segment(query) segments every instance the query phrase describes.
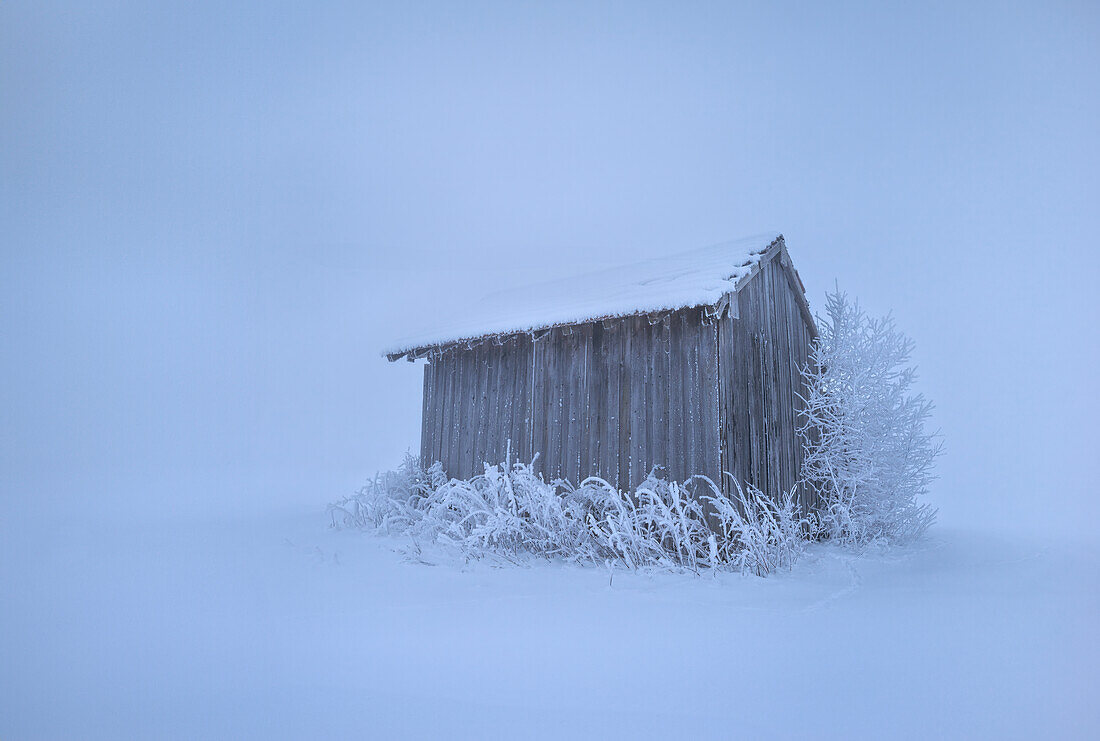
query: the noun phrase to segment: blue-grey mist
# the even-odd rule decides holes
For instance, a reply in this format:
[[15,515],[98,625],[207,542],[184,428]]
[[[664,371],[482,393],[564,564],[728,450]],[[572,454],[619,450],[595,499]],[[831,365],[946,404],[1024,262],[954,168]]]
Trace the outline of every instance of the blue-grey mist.
[[174,518],[324,506],[418,445],[421,366],[381,360],[380,346],[503,283],[540,281],[773,229],[782,231],[816,308],[835,280],[874,313],[890,312],[916,341],[921,390],[933,399],[947,449],[931,497],[946,524],[1084,533],[1097,522],[1097,285],[1100,269],[1100,13],[1092,3],[439,3],[0,3],[0,530],[61,516]]

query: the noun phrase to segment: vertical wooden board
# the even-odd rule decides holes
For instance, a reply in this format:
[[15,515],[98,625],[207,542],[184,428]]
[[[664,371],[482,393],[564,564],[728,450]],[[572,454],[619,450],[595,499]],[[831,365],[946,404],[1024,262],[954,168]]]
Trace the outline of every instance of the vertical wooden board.
[[797,445],[796,412],[797,398],[795,394],[796,375],[792,334],[792,325],[795,318],[792,314],[794,305],[785,275],[777,264],[777,290],[780,297],[784,317],[781,329],[781,344],[783,352],[781,363],[781,371],[784,385],[785,445],[788,457],[787,464],[787,489],[793,489],[797,482]]
[[589,446],[589,434],[595,430],[590,425],[591,410],[589,392],[589,384],[591,380],[592,325],[588,324],[578,328],[578,349],[579,357],[578,390],[576,411],[577,421],[577,444],[574,456],[576,462],[577,484],[590,474],[591,456]]
[[504,423],[507,434],[502,448],[507,456],[510,449],[512,462],[524,459],[522,454],[525,440],[525,431],[524,418],[526,410],[523,383],[526,365],[522,341],[521,337],[512,337],[507,344],[507,359],[502,368],[505,380],[504,384],[508,394],[504,405]]
[[629,482],[632,490],[642,483],[648,471],[646,467],[646,419],[645,394],[646,390],[645,367],[646,341],[644,328],[646,321],[644,317],[633,317],[630,324],[628,373],[630,377],[630,423],[629,427],[630,441],[630,453]]
[[590,476],[599,475],[600,463],[600,442],[605,426],[605,409],[606,383],[605,364],[601,362],[602,352],[603,327],[599,322],[589,326],[588,343],[586,347],[586,367],[585,394],[586,398],[584,435],[585,445],[585,454],[582,463],[582,480]]
[[795,386],[798,381],[796,375],[792,331],[795,318],[791,312],[794,308],[790,287],[787,282],[787,277],[778,264],[775,268],[778,277],[777,286],[782,299],[783,315],[783,323],[781,341],[783,348],[783,360],[779,371],[783,374],[785,400],[783,410],[787,427],[784,437],[788,453],[788,488],[794,488],[799,479],[799,463],[798,419],[796,421],[796,409],[798,409],[798,399],[795,395]]
[[783,477],[782,455],[783,447],[782,410],[785,402],[781,394],[781,384],[779,331],[780,321],[777,315],[777,304],[772,277],[774,273],[774,265],[768,262],[763,282],[767,297],[768,316],[767,335],[769,339],[768,373],[769,422],[770,426],[769,447],[773,490],[769,493],[773,496],[778,496],[784,484]]
[[681,312],[679,317],[680,329],[679,361],[681,381],[681,457],[682,473],[681,480],[685,480],[694,474],[694,432],[696,417],[696,408],[693,396],[694,378],[694,363],[693,344],[694,329],[689,312],[686,310]]
[[471,399],[476,379],[471,376],[475,368],[471,360],[471,352],[464,348],[457,351],[457,358],[459,373],[458,395],[456,400],[458,407],[458,419],[456,440],[457,444],[455,463],[458,478],[468,478],[471,474],[470,458],[472,454],[470,448],[471,438],[469,431],[471,412]]
[[546,368],[547,376],[547,444],[545,452],[545,468],[548,481],[561,477],[560,463],[563,402],[561,393],[562,379],[562,351],[559,332],[555,330],[545,337],[547,358]]
[[772,435],[774,482],[775,490],[771,493],[777,497],[785,486],[784,463],[784,452],[785,442],[784,437],[783,410],[787,400],[783,397],[782,372],[782,359],[780,335],[781,323],[778,298],[775,293],[774,272],[774,265],[769,263],[767,267],[767,279],[770,313],[769,335],[771,342],[769,387],[772,404],[771,417],[773,421]]
[[447,426],[447,415],[446,417],[448,398],[446,392],[446,379],[447,375],[444,356],[440,353],[435,355],[430,361],[435,367],[434,378],[437,391],[437,408],[436,412],[438,421],[435,444],[434,459],[442,463],[446,446]]
[[433,423],[432,416],[432,365],[428,362],[423,368],[422,415],[421,433],[419,459],[422,466],[431,465],[428,459],[431,455]]
[[570,412],[569,403],[569,380],[571,369],[572,354],[570,349],[571,341],[571,336],[560,335],[557,340],[555,356],[556,366],[558,372],[556,394],[559,411],[558,426],[558,443],[555,449],[555,453],[557,457],[557,477],[562,478],[566,477],[568,450],[569,416]]
[[751,384],[751,334],[746,329],[748,320],[745,315],[747,298],[740,292],[734,297],[738,302],[738,318],[733,320],[730,326],[732,339],[731,346],[733,357],[731,386],[732,390],[733,423],[731,429],[735,468],[732,472],[742,487],[750,479],[750,450],[751,434],[750,403],[749,388]]
[[768,477],[770,488],[765,490],[769,495],[776,496],[780,487],[779,460],[779,431],[778,412],[779,402],[777,388],[776,324],[771,284],[767,279],[771,265],[767,265],[758,277],[763,295],[764,320],[762,329],[765,339],[765,363],[764,394],[766,402],[766,412],[767,434],[765,438],[767,449]]
[[561,444],[559,452],[559,477],[568,478],[571,471],[570,461],[572,444],[571,433],[571,421],[573,409],[572,386],[576,356],[574,348],[576,333],[571,331],[569,335],[563,335],[561,339],[560,348],[561,373],[560,377],[559,396],[561,403]]
[[584,325],[573,328],[572,365],[570,380],[569,459],[570,481],[578,485],[584,475],[583,470],[583,461],[587,454],[587,440],[585,436],[587,409],[586,380],[587,376],[588,346],[590,335],[590,325]]
[[570,400],[569,395],[572,358],[571,345],[572,336],[561,333],[557,338],[555,354],[556,366],[558,370],[556,395],[559,407],[559,416],[558,444],[555,449],[557,460],[557,478],[566,478],[568,465]]
[[[704,458],[705,475],[720,489],[726,486],[724,474],[724,463],[723,426],[728,404],[723,395],[725,384],[722,377],[721,354],[728,344],[720,338],[723,327],[719,318],[713,318],[703,326],[704,334],[702,374],[704,382],[704,404],[703,411],[704,427],[706,431]],[[703,509],[712,527],[717,527],[718,523],[713,506],[704,501]]]
[[456,349],[449,350],[450,357],[451,373],[449,396],[450,413],[449,418],[448,445],[448,458],[444,463],[449,476],[453,478],[459,478],[462,472],[459,461],[461,457],[460,438],[462,403],[462,353]]
[[421,465],[427,467],[431,462],[435,426],[433,396],[433,383],[434,369],[431,363],[426,362],[423,369],[424,377],[424,386],[422,410],[422,424],[420,454]]
[[479,401],[478,397],[480,379],[484,374],[483,353],[480,346],[474,350],[465,352],[465,360],[468,371],[468,378],[464,410],[464,431],[463,454],[466,477],[471,477],[482,472],[480,462],[476,460],[475,449],[477,441],[479,418]]
[[462,394],[460,400],[461,405],[460,448],[459,466],[463,478],[468,478],[477,473],[473,463],[473,444],[476,437],[476,412],[474,399],[477,392],[477,365],[475,351],[466,348],[460,352],[462,368]]
[[607,391],[605,405],[607,424],[606,431],[601,440],[601,476],[614,486],[620,488],[620,470],[621,434],[620,428],[622,399],[621,392],[623,348],[623,329],[621,320],[615,320],[609,334],[605,331],[603,342],[607,379]]
[[693,396],[696,413],[695,423],[693,427],[694,474],[707,475],[708,465],[707,456],[710,436],[708,428],[708,405],[710,393],[706,379],[708,347],[706,339],[708,334],[700,311],[695,317],[694,346],[694,381]]
[[511,390],[505,408],[508,437],[511,441],[512,461],[523,461],[528,460],[525,449],[527,436],[525,419],[526,415],[526,400],[525,385],[527,362],[523,335],[512,337],[508,344],[509,361],[504,365],[504,372],[507,378],[507,387]]
[[464,352],[468,375],[468,382],[464,404],[463,453],[465,469],[468,477],[481,473],[481,467],[478,460],[479,406],[480,385],[484,375],[484,355],[483,344]]
[[579,355],[579,335],[576,327],[569,329],[569,334],[562,337],[562,358],[563,368],[561,389],[562,411],[561,477],[575,484],[576,482],[575,464],[578,440],[577,427],[577,409],[579,392],[578,381],[584,368],[577,369],[583,360]]
[[546,345],[549,338],[543,337],[532,341],[533,348],[531,378],[531,420],[532,440],[531,457],[538,455],[536,469],[546,475],[545,461],[548,429],[548,373],[546,368],[547,356]]
[[[720,392],[723,405],[720,409],[722,416],[722,456],[723,476],[722,489],[727,492],[731,486],[725,472],[740,481],[742,463],[739,440],[744,422],[738,412],[743,403],[744,395],[740,387],[740,373],[737,350],[737,331],[740,321],[727,314],[721,319],[719,329],[719,366]],[[731,302],[739,300],[735,293],[729,297]]]
[[442,431],[442,416],[444,399],[442,389],[442,379],[437,359],[433,357],[428,361],[431,368],[432,400],[431,416],[432,434],[432,445],[428,455],[427,465],[432,464],[440,459]]
[[476,420],[474,420],[474,406],[473,399],[476,393],[477,375],[477,369],[473,352],[468,349],[462,349],[459,353],[461,369],[461,390],[459,401],[461,410],[460,414],[458,467],[462,478],[469,478],[476,472],[473,467],[472,462],[473,455],[472,446],[476,431]]
[[762,401],[760,396],[761,380],[761,345],[757,319],[758,315],[755,286],[754,282],[750,280],[741,290],[744,301],[740,308],[745,329],[746,347],[746,392],[749,418],[748,433],[747,482],[761,489],[765,484],[762,463],[762,438],[764,426],[762,418]]
[[545,339],[545,359],[546,421],[544,459],[544,468],[548,481],[559,476],[557,452],[560,448],[560,411],[559,388],[560,371],[558,367],[560,353],[555,336],[551,332]]
[[643,422],[645,440],[643,469],[648,473],[659,464],[656,453],[655,440],[656,407],[655,366],[656,325],[652,324],[648,318],[642,318],[642,335],[644,342],[643,350],[639,358],[640,367],[643,374],[644,384],[643,401],[646,411]]
[[449,353],[443,351],[436,360],[438,364],[437,374],[439,378],[441,391],[440,400],[440,411],[441,423],[439,433],[439,459],[446,473],[450,475],[449,460],[451,446],[452,420],[453,367],[450,361]]
[[670,319],[667,315],[653,327],[653,368],[652,383],[654,391],[654,402],[650,416],[654,421],[650,432],[653,453],[651,464],[661,466],[665,476],[671,476],[671,464],[669,452],[669,341]]
[[500,345],[493,343],[491,347],[493,363],[490,369],[486,416],[489,421],[484,447],[486,461],[494,465],[506,462],[508,444],[511,434],[511,422],[510,415],[514,386],[508,370],[512,362],[512,339],[507,337]]
[[530,462],[536,452],[533,441],[534,432],[533,427],[533,403],[535,383],[534,342],[528,337],[523,339],[525,369],[523,376],[525,415],[523,424],[526,438],[524,460]]
[[490,396],[490,386],[495,365],[495,346],[490,341],[478,345],[472,352],[472,361],[474,365],[473,376],[475,380],[472,396],[470,427],[471,439],[471,454],[470,459],[471,475],[480,474],[484,469],[484,464],[489,461],[489,452],[487,444],[488,433],[490,428],[488,417],[488,404]]
[[613,390],[611,372],[614,360],[613,343],[615,331],[606,329],[602,322],[594,326],[594,335],[592,365],[595,375],[593,381],[594,393],[589,395],[596,413],[596,427],[591,437],[595,447],[592,460],[593,474],[606,479],[608,475],[609,466],[608,449],[614,446],[609,446],[612,412],[609,401]]
[[776,495],[786,492],[794,482],[790,476],[790,461],[793,451],[789,448],[788,431],[788,410],[790,406],[789,389],[789,371],[788,354],[789,346],[786,341],[786,332],[784,293],[780,293],[775,263],[771,262],[767,267],[767,277],[770,287],[774,344],[773,350],[774,364],[774,375],[770,381],[774,390],[776,427],[775,442],[778,462]]
[[719,470],[720,465],[719,454],[719,393],[717,321],[708,321],[700,326],[699,360],[700,364],[700,415],[701,423],[700,460],[701,472],[717,484],[721,485]]
[[685,438],[687,453],[688,476],[692,476],[703,473],[703,426],[702,409],[703,401],[700,362],[701,323],[698,310],[694,310],[685,315],[685,349],[688,380],[688,429]]
[[502,348],[501,386],[504,397],[501,403],[501,432],[496,443],[498,456],[503,460],[510,459],[516,461],[521,446],[520,439],[523,433],[522,423],[517,423],[517,411],[523,410],[520,401],[521,389],[518,379],[517,367],[522,367],[519,344],[516,337],[511,337]]
[[732,333],[731,320],[727,314],[717,320],[716,325],[718,348],[718,386],[719,416],[719,467],[721,479],[717,482],[722,489],[726,488],[726,473],[734,474],[736,452],[731,445],[733,437],[732,428],[734,424],[731,383],[733,376]]
[[444,392],[444,369],[437,354],[429,361],[433,367],[433,417],[434,421],[433,446],[430,463],[441,461],[444,432],[443,416],[446,399]]
[[618,488],[625,491],[631,491],[631,464],[632,400],[634,395],[631,362],[633,339],[633,318],[624,318],[620,326],[621,344],[621,361],[619,371],[619,443]]
[[501,403],[501,419],[502,429],[496,444],[498,455],[503,461],[510,456],[512,462],[520,460],[519,453],[522,446],[523,428],[522,417],[523,411],[521,375],[520,371],[524,366],[520,340],[516,337],[511,337],[502,348],[502,391],[504,397]]
[[555,377],[553,371],[553,347],[551,335],[548,333],[539,340],[541,360],[537,371],[541,376],[541,397],[542,416],[540,434],[540,450],[542,465],[542,474],[550,481],[551,475],[549,466],[551,461],[550,450],[550,429],[553,419],[553,410],[558,407],[553,402],[553,386]]
[[516,460],[531,463],[531,376],[532,350],[530,338],[525,333],[516,337],[516,360],[514,372],[516,383],[516,395],[513,404],[513,417],[515,421],[515,429],[514,438],[517,442],[516,453]]
[[505,387],[504,368],[506,349],[505,345],[491,341],[485,344],[487,359],[481,415],[480,419],[484,419],[484,428],[479,427],[479,443],[481,462],[493,465],[501,463],[504,459],[499,451],[508,432],[504,427],[505,421],[504,411],[507,395]]
[[769,308],[769,297],[762,269],[753,280],[759,299],[760,319],[759,323],[761,368],[760,391],[762,402],[763,433],[762,438],[763,450],[764,480],[767,484],[762,489],[765,493],[772,494],[775,483],[772,437],[774,433],[773,412],[773,402],[771,390],[771,354],[772,348],[770,331],[772,326]]
[[462,350],[457,349],[452,351],[454,359],[454,380],[451,443],[450,460],[451,476],[455,478],[464,478],[464,471],[462,453],[462,430],[464,407],[464,392],[466,380],[466,371],[464,362],[465,356]]
[[675,461],[680,470],[675,479],[683,481],[692,474],[690,457],[691,437],[691,396],[690,391],[691,377],[689,361],[690,335],[685,313],[681,311],[675,314],[673,318],[674,335],[672,345],[673,356],[671,361],[676,367],[674,372],[676,381],[675,385],[678,396],[675,400],[677,408],[675,415],[678,431],[673,447],[676,448]]
[[685,367],[683,349],[683,311],[677,311],[670,316],[668,349],[669,353],[668,388],[669,397],[668,414],[668,447],[669,475],[671,480],[682,482],[691,474],[687,471],[684,437],[687,429],[686,418],[687,413]]

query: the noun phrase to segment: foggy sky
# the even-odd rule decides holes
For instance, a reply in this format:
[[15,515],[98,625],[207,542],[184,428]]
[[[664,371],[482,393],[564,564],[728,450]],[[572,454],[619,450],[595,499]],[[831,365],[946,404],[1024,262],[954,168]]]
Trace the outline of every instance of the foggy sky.
[[1097,285],[1100,263],[1100,12],[1090,3],[896,4],[710,3],[262,3],[0,3],[0,481],[5,511],[171,515],[325,504],[418,447],[421,364],[387,363],[377,354],[384,344],[504,282],[550,279],[774,229],[783,232],[815,309],[835,280],[874,313],[890,312],[916,341],[921,390],[934,399],[947,450],[931,497],[945,523],[1089,530],[1097,515]]

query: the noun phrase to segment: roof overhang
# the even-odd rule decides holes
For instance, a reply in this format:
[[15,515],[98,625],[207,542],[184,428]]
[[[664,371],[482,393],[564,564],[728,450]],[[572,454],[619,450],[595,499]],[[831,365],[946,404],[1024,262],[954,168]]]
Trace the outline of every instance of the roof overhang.
[[394,352],[386,352],[385,357],[392,363],[403,358],[411,362],[456,349],[470,349],[489,341],[499,345],[511,337],[528,335],[537,340],[555,330],[566,331],[573,327],[599,323],[610,323],[616,320],[633,316],[647,316],[652,324],[675,312],[692,308],[700,308],[705,319],[717,319],[726,314],[738,319],[736,294],[758,274],[764,265],[773,262],[781,269],[793,293],[801,315],[808,327],[812,338],[816,338],[818,333],[805,293],[804,286],[788,254],[783,236],[780,234],[761,252],[745,273],[740,276],[730,290],[722,294],[718,300],[710,303],[696,303],[654,311],[621,312],[599,316],[587,317],[582,320],[541,325],[522,330],[483,334],[442,342],[418,345]]

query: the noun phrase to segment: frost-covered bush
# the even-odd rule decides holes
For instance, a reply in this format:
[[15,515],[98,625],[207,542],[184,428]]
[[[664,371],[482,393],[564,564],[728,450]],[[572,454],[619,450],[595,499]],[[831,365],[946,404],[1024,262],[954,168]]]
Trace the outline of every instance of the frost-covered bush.
[[818,317],[820,336],[813,346],[810,365],[804,371],[807,388],[805,424],[799,429],[807,451],[802,470],[803,478],[823,495],[827,507],[818,515],[821,534],[851,545],[905,542],[923,533],[935,518],[935,509],[919,502],[933,478],[932,468],[941,448],[936,435],[924,430],[933,405],[920,394],[910,394],[916,370],[909,365],[914,343],[897,330],[891,317],[871,319],[840,290],[827,296],[826,318]]
[[760,575],[794,564],[804,545],[792,492],[774,501],[750,486],[744,489],[733,480],[731,497],[706,477],[696,477],[684,483],[668,482],[652,474],[630,496],[599,478],[590,478],[575,487],[564,481],[545,482],[529,465],[519,462],[485,467],[485,473],[469,480],[447,479],[437,463],[425,471],[410,457],[398,471],[382,474],[350,498],[329,506],[333,526],[352,526],[456,547],[469,558],[499,557],[514,561],[523,554],[591,564],[619,564],[630,568],[653,567],[699,571],[704,568],[733,570]]

